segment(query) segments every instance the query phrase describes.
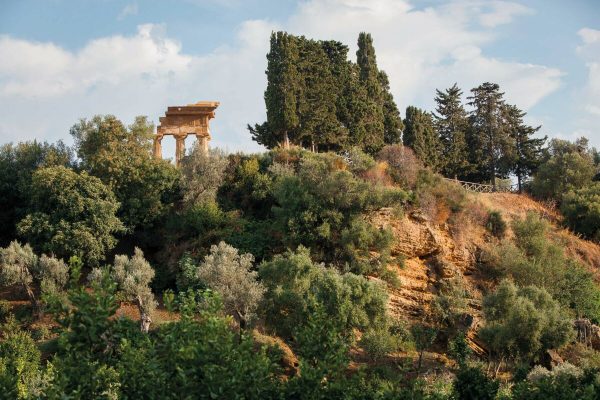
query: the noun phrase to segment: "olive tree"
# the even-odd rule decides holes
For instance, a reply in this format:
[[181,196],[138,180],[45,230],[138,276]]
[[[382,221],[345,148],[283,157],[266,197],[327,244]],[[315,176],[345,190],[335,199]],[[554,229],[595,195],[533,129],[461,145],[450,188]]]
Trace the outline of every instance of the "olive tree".
[[40,301],[38,293],[42,296],[54,295],[60,293],[64,288],[68,282],[69,274],[68,267],[62,260],[44,255],[39,257],[34,253],[32,248],[28,244],[22,245],[16,241],[12,241],[6,248],[0,248],[0,284],[7,286],[19,286],[25,291],[35,310],[40,311]]
[[185,203],[192,205],[202,203],[208,201],[214,201],[218,190],[223,181],[225,170],[228,164],[228,160],[223,151],[219,149],[210,149],[207,153],[196,143],[189,155],[183,158],[181,163],[182,185]]
[[221,295],[225,312],[235,317],[241,329],[245,329],[248,323],[254,318],[256,310],[263,296],[265,289],[261,283],[256,280],[257,272],[252,270],[254,258],[250,253],[239,254],[237,249],[222,241],[217,245],[213,245],[209,253],[198,267],[196,276],[200,283]]
[[111,272],[111,276],[117,284],[119,289],[123,294],[127,300],[135,302],[140,313],[141,325],[142,332],[148,332],[150,325],[152,321],[151,316],[156,307],[156,302],[153,294],[149,286],[155,274],[154,270],[144,256],[142,251],[136,247],[133,255],[130,259],[127,255],[119,255],[115,256],[113,268]]
[[533,360],[539,357],[546,350],[560,347],[569,341],[573,335],[572,321],[568,314],[560,307],[559,303],[550,296],[546,290],[535,286],[530,286],[519,288],[509,280],[503,280],[495,291],[484,298],[483,303],[483,308],[486,324],[480,332],[481,336],[489,346],[493,355],[500,356],[501,360],[507,357]]

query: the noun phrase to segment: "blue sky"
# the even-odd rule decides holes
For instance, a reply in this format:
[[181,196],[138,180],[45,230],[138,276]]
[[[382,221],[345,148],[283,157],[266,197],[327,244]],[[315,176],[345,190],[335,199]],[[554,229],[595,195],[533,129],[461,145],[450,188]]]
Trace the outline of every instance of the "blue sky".
[[303,1],[217,0],[109,0],[87,1],[47,0],[0,0],[0,143],[37,139],[71,141],[67,130],[80,118],[100,114],[114,114],[129,124],[135,115],[147,115],[156,122],[167,106],[204,100],[216,100],[222,102],[212,126],[213,145],[233,150],[261,150],[250,138],[244,126],[264,120],[265,57],[270,31],[281,29],[319,39],[337,39],[348,44],[354,57],[356,37],[360,31],[372,32],[380,66],[390,77],[392,91],[401,110],[410,104],[432,110],[435,88],[445,88],[456,82],[466,91],[484,81],[499,82],[509,101],[527,110],[529,123],[542,125],[542,134],[570,139],[583,135],[600,147],[600,2],[591,0],[551,1],[425,0],[307,0]]

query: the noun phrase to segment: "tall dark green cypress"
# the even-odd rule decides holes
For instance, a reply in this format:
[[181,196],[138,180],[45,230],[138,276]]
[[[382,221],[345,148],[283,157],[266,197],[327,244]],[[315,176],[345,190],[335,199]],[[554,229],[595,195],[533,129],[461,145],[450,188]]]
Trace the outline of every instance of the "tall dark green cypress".
[[358,146],[371,153],[377,152],[385,143],[399,143],[403,126],[398,109],[391,94],[387,75],[378,69],[371,36],[363,32],[359,37],[358,64],[347,60],[348,47],[336,41],[316,41],[282,32],[272,34],[266,74],[268,79],[265,101],[267,109],[267,121],[248,128],[254,140],[269,148],[288,144],[288,138],[296,144],[316,150],[341,150],[350,146]]
[[371,35],[367,33],[361,32],[358,38],[357,63],[359,70],[359,78],[362,86],[364,87],[367,97],[364,101],[367,112],[365,113],[363,122],[366,132],[361,146],[369,152],[377,152],[384,144],[384,116],[381,85],[379,79],[379,74],[373,42]]
[[467,113],[461,101],[462,92],[456,84],[444,91],[436,90],[436,113],[434,113],[435,123],[441,144],[442,160],[442,167],[441,172],[448,177],[464,177],[469,169],[468,152],[466,140],[466,134],[468,127],[468,120]]
[[514,153],[514,142],[509,134],[505,120],[505,102],[503,98],[504,93],[500,92],[498,84],[487,82],[471,90],[472,95],[468,97],[469,103],[473,108],[469,116],[470,127],[468,131],[467,141],[470,152],[471,163],[476,166],[476,172],[473,179],[484,180],[489,179],[495,188],[497,176],[507,177],[510,171],[510,160]]
[[401,138],[404,127],[402,119],[400,116],[399,110],[395,102],[391,93],[388,76],[384,71],[379,71],[379,80],[382,91],[383,110],[384,118],[384,142],[387,144],[392,144],[401,143]]
[[431,168],[435,171],[439,171],[441,164],[441,145],[434,125],[433,118],[431,114],[413,106],[409,106],[406,110],[406,116],[404,122],[404,128],[403,141],[404,145],[412,148],[417,156],[423,163]]
[[299,61],[299,50],[294,37],[284,32],[278,32],[271,35],[271,42],[270,51],[267,55],[268,63],[266,74],[268,82],[265,94],[265,100],[267,112],[267,124],[269,129],[283,147],[289,147],[290,141],[296,139],[292,136],[300,122],[298,114],[298,98],[302,89],[301,80],[297,68]]
[[345,141],[346,137],[345,131],[337,119],[336,111],[337,91],[330,60],[322,43],[301,37],[297,38],[300,55],[298,69],[303,90],[302,96],[298,98],[298,113],[300,121],[297,134],[298,140],[303,146],[313,149],[337,150]]
[[523,118],[527,114],[514,105],[507,105],[505,108],[505,118],[510,136],[514,142],[515,150],[511,164],[512,166],[511,171],[517,178],[519,192],[521,192],[523,181],[534,173],[542,162],[544,154],[544,146],[548,137],[536,138],[532,137],[540,130],[541,126],[534,127],[524,124]]

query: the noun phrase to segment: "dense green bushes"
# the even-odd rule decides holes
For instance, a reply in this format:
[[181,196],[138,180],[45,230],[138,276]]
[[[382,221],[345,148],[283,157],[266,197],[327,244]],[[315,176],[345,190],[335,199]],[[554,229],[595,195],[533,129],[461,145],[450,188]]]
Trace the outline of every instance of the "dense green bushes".
[[590,185],[577,190],[568,192],[562,199],[561,210],[569,227],[591,239],[600,241],[600,182],[595,182]]
[[560,347],[573,338],[574,333],[571,321],[555,300],[543,289],[533,286],[518,288],[511,282],[506,280],[501,282],[495,291],[484,298],[483,309],[487,325],[479,333],[489,346],[492,356],[509,359],[537,360],[546,350]]
[[264,310],[267,324],[282,337],[292,337],[296,328],[303,325],[309,315],[318,307],[322,307],[329,317],[346,332],[355,328],[364,329],[385,323],[387,295],[382,288],[360,276],[349,273],[341,274],[334,269],[313,263],[307,248],[299,247],[297,251],[276,256],[273,260],[262,264],[259,269],[259,275],[266,288]]
[[553,243],[549,237],[548,223],[535,214],[529,213],[525,219],[513,221],[512,227],[515,237],[514,243],[507,240],[502,241],[499,245],[490,247],[482,256],[485,272],[490,276],[495,278],[510,277],[521,287],[533,285],[543,288],[564,306],[579,317],[583,316],[596,320],[600,319],[600,290],[594,281],[592,274],[579,264],[566,256],[564,250],[557,244]]

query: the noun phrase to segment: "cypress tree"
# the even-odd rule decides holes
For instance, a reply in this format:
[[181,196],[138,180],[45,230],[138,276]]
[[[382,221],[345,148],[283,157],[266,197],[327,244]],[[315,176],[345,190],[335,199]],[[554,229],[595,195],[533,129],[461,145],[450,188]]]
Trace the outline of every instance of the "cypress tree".
[[[299,50],[294,37],[284,32],[278,32],[271,35],[270,51],[267,55],[268,64],[266,73],[268,82],[264,97],[267,111],[267,126],[276,139],[283,147],[288,148],[291,140],[295,139],[293,133],[300,123],[297,100],[302,89],[300,76],[297,69],[299,61]],[[269,139],[263,138],[263,142],[273,142],[273,138]]]
[[298,68],[303,90],[302,95],[298,99],[298,107],[299,125],[297,133],[298,141],[306,147],[310,147],[314,151],[319,147],[329,150],[336,149],[345,142],[346,135],[344,130],[337,118],[336,111],[337,96],[336,91],[336,84],[332,71],[330,60],[324,48],[322,43],[301,37],[297,38],[300,57]]
[[468,132],[467,142],[471,153],[471,161],[476,168],[475,178],[481,180],[487,177],[496,188],[496,176],[507,176],[510,171],[510,160],[514,152],[514,141],[510,136],[505,121],[505,102],[503,98],[504,93],[500,92],[498,84],[487,82],[471,90],[472,95],[468,98],[473,109],[469,116],[470,128]]
[[412,148],[417,156],[423,163],[431,168],[435,171],[439,170],[441,162],[440,156],[441,154],[441,145],[435,129],[432,115],[414,106],[409,106],[406,110],[406,117],[404,121],[404,132],[403,139],[404,145]]
[[389,80],[387,74],[383,71],[379,71],[379,81],[381,86],[382,92],[384,123],[384,140],[385,144],[392,144],[401,143],[401,137],[404,127],[402,119],[400,116],[399,110],[394,100],[390,90]]
[[288,146],[290,141],[312,149],[339,150],[352,146],[358,146],[369,153],[376,153],[386,143],[396,143],[400,141],[403,123],[390,91],[388,77],[384,72],[378,70],[371,35],[362,32],[358,39],[357,64],[348,61],[348,47],[337,41],[316,41],[279,32],[271,35],[271,47],[267,57],[268,61],[267,74],[268,81],[265,97],[267,112],[267,122],[248,127],[254,140],[270,149],[279,145]]
[[437,105],[435,115],[434,113],[435,123],[441,144],[442,156],[442,173],[446,176],[451,177],[464,176],[469,169],[468,152],[466,141],[466,134],[468,127],[468,122],[467,113],[461,102],[462,92],[456,84],[444,91],[436,90],[437,95],[435,99]]
[[359,79],[366,92],[366,99],[364,100],[366,111],[362,123],[365,129],[365,135],[362,141],[362,147],[369,152],[376,152],[384,145],[384,116],[381,85],[379,79],[379,71],[377,67],[375,52],[371,35],[367,33],[361,32],[358,38],[357,63],[359,70]]
[[533,174],[542,162],[544,154],[544,147],[543,147],[548,137],[538,138],[531,137],[540,130],[541,126],[533,127],[525,124],[522,119],[527,114],[514,105],[507,105],[505,109],[505,116],[509,134],[514,142],[515,150],[512,162],[511,172],[513,172],[517,178],[519,192],[521,192],[523,180]]

